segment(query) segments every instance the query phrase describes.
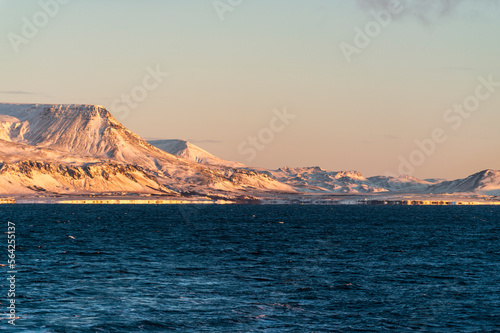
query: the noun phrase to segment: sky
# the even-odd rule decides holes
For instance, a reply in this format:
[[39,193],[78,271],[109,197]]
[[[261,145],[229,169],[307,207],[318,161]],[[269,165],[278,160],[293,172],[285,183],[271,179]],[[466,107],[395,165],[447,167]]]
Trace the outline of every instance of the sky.
[[500,169],[498,150],[500,142],[500,42],[500,2],[495,0],[253,0],[109,0],[105,1],[85,0],[0,0],[0,103],[102,104],[128,128],[147,139],[185,139],[222,158],[264,168],[319,166],[329,170],[358,170],[366,176],[408,174],[421,178],[460,178],[485,169]]

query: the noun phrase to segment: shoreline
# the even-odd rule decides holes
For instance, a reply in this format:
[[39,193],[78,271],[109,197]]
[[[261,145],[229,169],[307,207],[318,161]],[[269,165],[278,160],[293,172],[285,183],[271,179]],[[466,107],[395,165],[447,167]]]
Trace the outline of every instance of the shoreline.
[[330,205],[334,206],[345,205],[410,206],[500,206],[500,198],[498,197],[469,194],[461,195],[452,194],[432,195],[399,194],[387,195],[317,195],[311,194],[307,195],[284,195],[256,197],[251,199],[245,198],[212,198],[205,196],[174,197],[134,195],[65,195],[43,196],[18,196],[0,197],[0,204],[45,204],[88,205],[188,205],[230,205],[234,204],[253,205],[314,205],[321,206]]

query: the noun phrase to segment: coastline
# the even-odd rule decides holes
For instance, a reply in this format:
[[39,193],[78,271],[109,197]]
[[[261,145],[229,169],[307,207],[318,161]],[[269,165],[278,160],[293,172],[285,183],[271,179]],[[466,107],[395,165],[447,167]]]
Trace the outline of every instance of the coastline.
[[171,197],[167,196],[147,196],[138,194],[118,195],[56,195],[34,196],[12,196],[0,197],[0,204],[38,204],[95,205],[178,205],[225,205],[229,204],[258,205],[314,205],[318,206],[333,205],[389,205],[412,206],[495,206],[500,205],[500,197],[471,194],[450,194],[430,195],[424,194],[403,194],[381,195],[377,194],[365,195],[345,194],[347,195],[303,194],[298,195],[280,194],[273,196],[266,196],[250,198],[213,198],[202,196]]

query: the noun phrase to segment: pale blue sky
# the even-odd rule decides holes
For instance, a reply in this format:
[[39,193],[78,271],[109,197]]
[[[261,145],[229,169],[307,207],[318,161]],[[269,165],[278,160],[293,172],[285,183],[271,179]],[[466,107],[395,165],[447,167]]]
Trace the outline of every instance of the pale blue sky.
[[[125,125],[143,137],[188,139],[218,156],[256,166],[271,168],[318,165],[331,170],[358,170],[368,176],[400,172],[400,155],[407,159],[418,147],[414,141],[429,138],[434,128],[444,128],[448,139],[436,145],[436,152],[426,156],[422,164],[414,167],[414,175],[422,178],[433,177],[458,178],[486,168],[500,169],[500,161],[497,155],[500,139],[500,87],[455,129],[443,120],[446,110],[473,94],[479,84],[478,77],[491,75],[500,83],[500,44],[497,39],[500,28],[500,9],[496,0],[463,0],[452,10],[414,7],[415,0],[405,0],[404,9],[348,63],[340,48],[342,42],[354,44],[355,27],[363,28],[373,20],[369,6],[361,5],[362,1],[336,0],[244,0],[220,18],[211,0],[109,0],[105,1],[73,0],[61,6],[56,14],[44,22],[39,1],[0,1],[0,101],[20,103],[79,103],[104,105]],[[286,108],[295,118],[251,161],[237,147],[268,126],[274,115],[273,110]],[[117,109],[116,101],[142,83],[150,67],[170,73],[146,98],[125,114]],[[11,42],[13,34],[22,37],[26,20],[33,23],[35,19],[42,20],[37,32],[15,48]],[[56,0],[41,0],[46,4]]]

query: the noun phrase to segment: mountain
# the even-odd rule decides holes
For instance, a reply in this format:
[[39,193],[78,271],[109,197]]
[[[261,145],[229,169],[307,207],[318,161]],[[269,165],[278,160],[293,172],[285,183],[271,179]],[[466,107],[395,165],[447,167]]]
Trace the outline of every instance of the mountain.
[[383,188],[390,192],[405,193],[425,193],[429,188],[431,186],[439,182],[439,180],[421,180],[414,177],[407,175],[397,177],[377,176],[368,178],[369,182],[375,186]]
[[[102,160],[110,160],[118,162],[136,164],[153,168],[158,166],[157,160],[177,165],[186,163],[173,156],[165,153],[152,146],[143,140],[137,135],[123,126],[102,106],[86,105],[36,105],[0,104],[0,114],[4,116],[0,120],[0,138],[6,141],[39,148],[47,148],[62,153],[68,153],[78,157]],[[15,153],[9,157],[15,157]]]
[[373,184],[360,173],[356,171],[328,171],[318,167],[291,168],[287,167],[273,171],[269,171],[270,175],[279,181],[293,186],[305,192],[311,192],[348,193],[352,194],[361,193],[371,193],[388,192],[385,188],[379,187]]
[[103,106],[85,105],[0,104],[0,184],[4,185],[0,190],[0,194],[25,193],[48,191],[59,193],[101,193],[106,192],[163,193],[189,193],[210,194],[224,192],[234,196],[271,191],[295,192],[293,188],[285,184],[280,183],[266,174],[252,171],[220,167],[198,163],[175,156],[153,146],[122,125]]
[[359,172],[355,171],[330,171],[317,167],[290,168],[286,167],[275,170],[266,170],[259,168],[252,168],[240,163],[224,160],[217,157],[197,146],[184,140],[153,140],[148,142],[154,146],[167,152],[182,158],[192,161],[213,165],[242,168],[258,172],[263,172],[280,182],[293,186],[298,191],[312,193],[348,193],[353,194],[391,192],[398,193],[425,193],[429,187],[444,180],[421,180],[411,176],[389,177],[381,176],[366,178]]
[[429,193],[472,193],[486,195],[500,196],[500,171],[492,170],[485,170],[472,175],[466,178],[452,181],[445,181],[437,184],[429,188]]
[[147,142],[162,150],[171,154],[182,158],[186,160],[201,163],[232,168],[247,168],[247,166],[241,163],[221,159],[195,145],[183,140],[151,140]]
[[319,167],[283,168],[272,170],[248,167],[241,163],[224,160],[188,142],[181,140],[158,140],[147,142],[120,123],[103,106],[85,105],[0,104],[0,195],[52,196],[60,194],[118,194],[148,194],[178,196],[208,196],[233,199],[271,198],[302,195],[314,197],[335,194],[382,196],[443,194],[456,193],[471,195],[481,195],[500,196],[500,171],[486,170],[462,179],[452,181],[436,180],[420,180],[411,176],[391,177],[382,176],[366,178],[358,171],[329,171]]
[[27,160],[11,164],[0,163],[0,194],[31,194],[36,193],[59,194],[86,194],[114,192],[119,193],[150,193],[176,195],[176,193],[160,184],[157,179],[141,167],[128,164],[112,164],[108,163],[90,164],[80,166],[57,163],[51,163]]

